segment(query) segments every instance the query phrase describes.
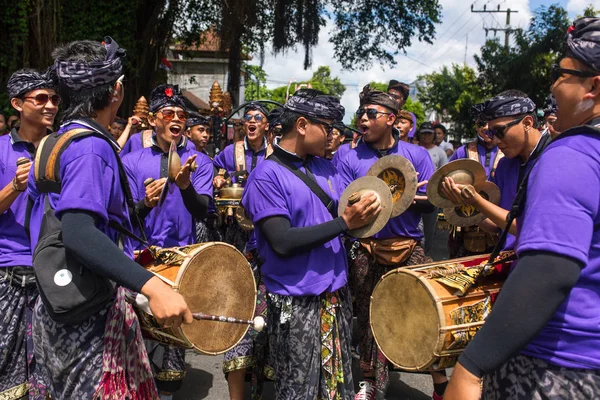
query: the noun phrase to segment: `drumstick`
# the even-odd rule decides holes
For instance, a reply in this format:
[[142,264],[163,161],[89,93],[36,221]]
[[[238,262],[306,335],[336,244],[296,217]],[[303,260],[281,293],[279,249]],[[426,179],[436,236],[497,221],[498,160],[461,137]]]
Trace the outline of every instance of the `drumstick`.
[[28,158],[24,157],[19,157],[16,162],[17,167],[26,163],[30,162],[30,160]]
[[222,322],[241,324],[252,325],[256,331],[261,332],[265,326],[265,322],[264,317],[260,316],[255,317],[253,320],[246,320],[238,319],[233,317],[219,316],[206,314],[199,312],[191,314],[195,320],[208,320]]

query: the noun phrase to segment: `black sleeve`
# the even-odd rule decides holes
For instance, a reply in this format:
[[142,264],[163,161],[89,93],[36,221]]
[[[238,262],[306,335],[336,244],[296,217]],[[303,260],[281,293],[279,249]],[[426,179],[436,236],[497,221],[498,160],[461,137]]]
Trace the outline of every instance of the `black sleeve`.
[[191,183],[185,190],[180,190],[184,204],[186,208],[191,215],[198,219],[204,218],[207,214],[208,207],[210,198],[206,195],[202,195],[198,194]]
[[93,272],[106,277],[129,289],[139,292],[144,285],[153,275],[148,271],[125,255],[123,251],[107,236],[96,227],[95,214],[80,210],[66,211],[61,217],[63,240],[65,247],[87,267]]
[[[136,203],[135,204],[135,211],[136,211],[138,215],[142,220],[146,218],[146,216],[150,213],[152,209],[151,207],[147,207],[144,201],[144,198]],[[134,218],[133,215],[131,219],[133,222]]]
[[459,358],[459,362],[469,371],[479,377],[497,369],[515,355],[543,329],[567,296],[579,278],[582,265],[579,261],[550,252],[527,252],[518,260],[518,266],[512,271],[504,285],[491,313],[483,326]]
[[427,200],[415,200],[415,203],[410,206],[409,208],[414,211],[421,214],[428,214],[436,210],[435,209],[435,208],[433,204],[432,204]]
[[324,223],[312,226],[299,228],[291,228],[290,221],[286,217],[280,216],[274,216],[263,219],[258,222],[258,228],[276,254],[282,257],[288,257],[300,252],[305,252],[317,246],[324,244],[348,230],[347,226],[344,220],[340,217]]

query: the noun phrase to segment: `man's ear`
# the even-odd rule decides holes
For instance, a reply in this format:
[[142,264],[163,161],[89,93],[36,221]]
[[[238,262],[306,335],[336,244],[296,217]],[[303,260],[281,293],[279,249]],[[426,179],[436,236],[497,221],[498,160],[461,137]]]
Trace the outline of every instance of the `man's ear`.
[[22,112],[23,108],[23,100],[20,99],[16,97],[15,97],[10,100],[11,106],[19,112]]
[[600,98],[600,76],[594,76],[592,79],[592,85],[590,91],[584,95],[584,100],[589,99],[593,99],[591,100],[598,101]]
[[298,134],[303,136],[306,134],[306,130],[308,126],[308,120],[304,117],[299,117],[296,122],[295,126],[298,133]]
[[148,122],[152,127],[156,127],[156,117],[154,113],[149,113],[148,118]]
[[397,114],[392,113],[388,115],[388,120],[387,118],[386,124],[389,126],[394,126],[397,118],[396,115]]

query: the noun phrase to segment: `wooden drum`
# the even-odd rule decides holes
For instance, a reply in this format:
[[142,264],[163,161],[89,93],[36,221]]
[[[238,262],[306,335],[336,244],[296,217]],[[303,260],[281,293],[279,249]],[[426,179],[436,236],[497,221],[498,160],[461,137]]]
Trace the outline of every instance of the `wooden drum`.
[[[252,270],[246,258],[234,247],[218,241],[194,245],[174,248],[154,249],[155,257],[147,250],[138,254],[137,261],[183,296],[192,312],[201,312],[205,314],[229,316],[250,321],[254,316],[256,301],[256,284]],[[244,337],[249,325],[225,323],[217,321],[195,320],[190,325],[184,324],[179,328],[167,328],[160,325],[153,316],[143,311],[138,307],[134,307],[139,318],[143,333],[145,337],[165,344],[192,349],[204,354],[215,355],[223,353],[234,347]]]
[[[499,273],[494,273],[480,280],[462,295],[463,290],[488,260],[489,255],[478,255],[469,257],[395,269],[385,274],[377,284],[371,297],[370,312],[371,328],[375,339],[383,354],[398,368],[409,371],[423,371],[440,370],[453,366],[460,354],[484,322],[502,286],[505,276]],[[506,252],[498,256],[496,270],[502,270],[509,262],[500,260],[506,260],[514,253]]]

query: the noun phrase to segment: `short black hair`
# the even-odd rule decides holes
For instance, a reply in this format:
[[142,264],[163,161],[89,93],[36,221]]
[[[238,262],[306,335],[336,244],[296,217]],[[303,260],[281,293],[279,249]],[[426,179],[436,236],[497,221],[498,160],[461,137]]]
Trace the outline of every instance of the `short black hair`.
[[[97,117],[96,111],[104,109],[109,105],[113,86],[117,79],[115,81],[92,88],[79,90],[73,90],[68,88],[59,82],[59,90],[64,108],[60,120],[65,121],[83,117]],[[57,47],[52,53],[53,61],[73,61],[86,63],[101,62],[105,60],[107,55],[107,49],[99,42],[85,40],[80,41],[76,41]]]
[[113,121],[113,123],[117,123],[124,126],[127,126],[127,121],[125,119],[118,117],[116,117]]
[[294,127],[297,121],[302,115],[298,113],[292,111],[284,110],[279,120],[281,127],[281,136],[283,136],[291,131]]

